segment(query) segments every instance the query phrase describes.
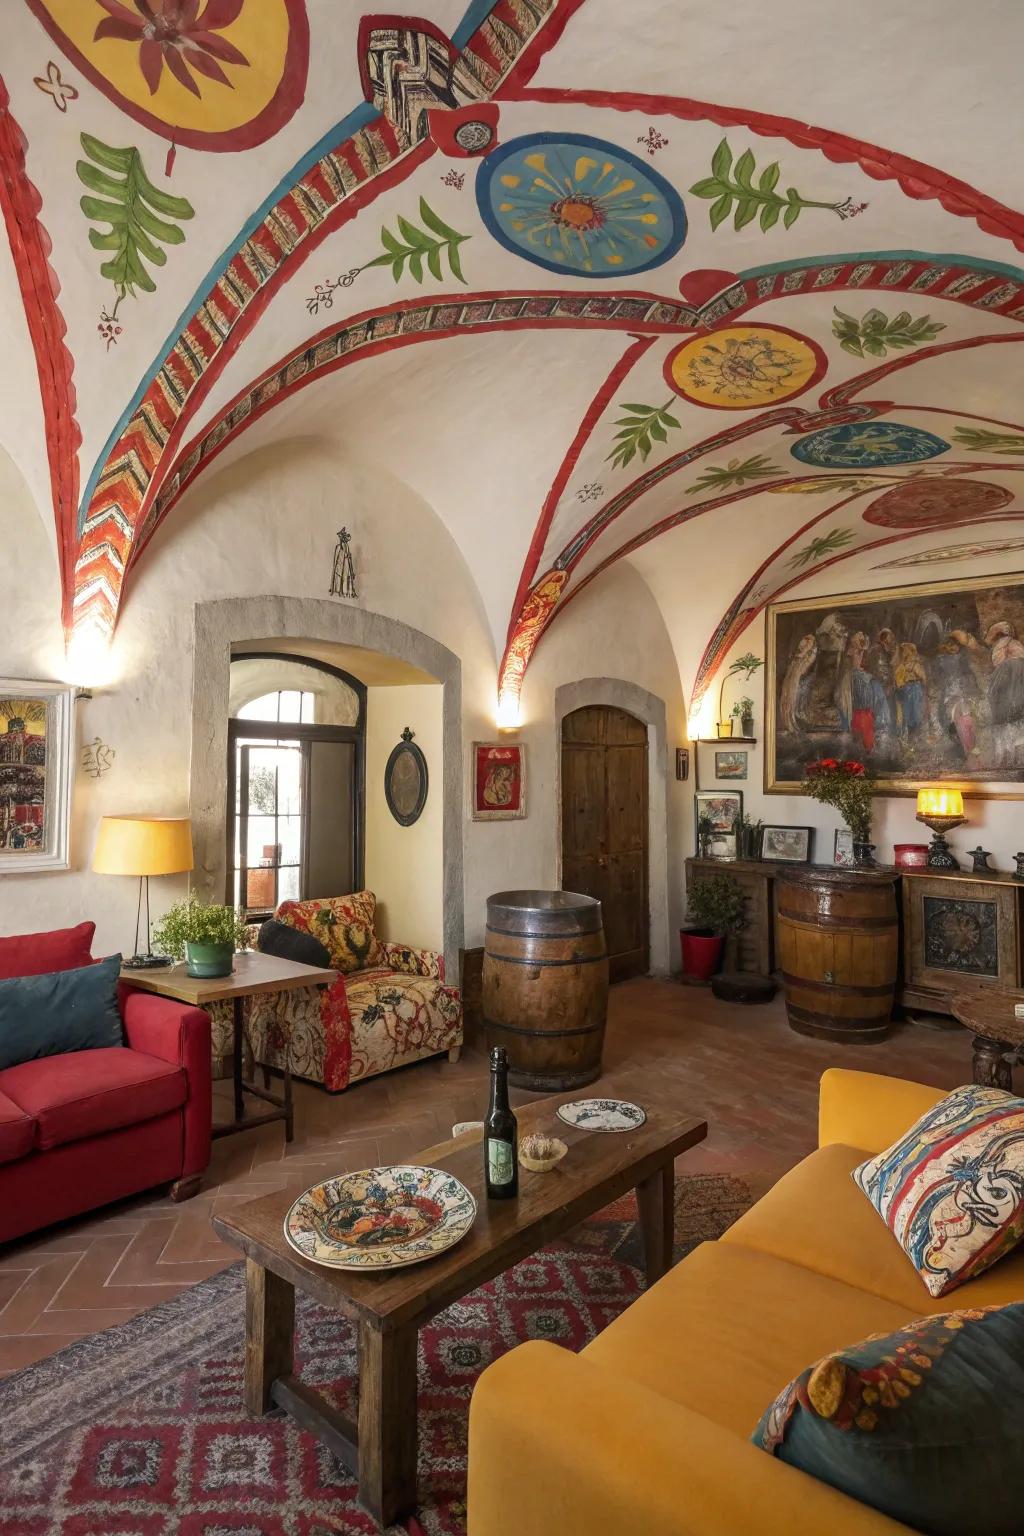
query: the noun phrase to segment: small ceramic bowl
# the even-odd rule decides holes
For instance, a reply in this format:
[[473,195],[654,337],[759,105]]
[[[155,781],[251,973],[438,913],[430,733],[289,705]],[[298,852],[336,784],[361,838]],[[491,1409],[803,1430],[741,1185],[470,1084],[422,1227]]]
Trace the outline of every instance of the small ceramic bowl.
[[519,1147],[519,1160],[522,1166],[530,1171],[541,1172],[549,1171],[566,1155],[568,1148],[566,1143],[556,1138],[536,1134],[524,1138]]

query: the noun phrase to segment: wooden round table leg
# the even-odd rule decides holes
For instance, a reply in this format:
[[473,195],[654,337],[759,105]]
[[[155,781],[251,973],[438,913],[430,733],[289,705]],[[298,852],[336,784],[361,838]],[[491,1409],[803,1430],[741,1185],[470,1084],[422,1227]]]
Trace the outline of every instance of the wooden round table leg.
[[1008,1090],[1012,1089],[1012,1071],[1006,1055],[1014,1048],[1010,1045],[975,1033],[973,1047],[973,1081],[978,1085]]

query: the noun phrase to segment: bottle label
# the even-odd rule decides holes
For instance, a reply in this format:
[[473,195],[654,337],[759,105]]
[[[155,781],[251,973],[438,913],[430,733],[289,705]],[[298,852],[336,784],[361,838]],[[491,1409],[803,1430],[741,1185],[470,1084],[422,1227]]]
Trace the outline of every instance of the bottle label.
[[498,1139],[488,1138],[488,1171],[490,1182],[498,1186],[512,1183],[514,1168],[513,1159],[513,1149],[509,1143]]

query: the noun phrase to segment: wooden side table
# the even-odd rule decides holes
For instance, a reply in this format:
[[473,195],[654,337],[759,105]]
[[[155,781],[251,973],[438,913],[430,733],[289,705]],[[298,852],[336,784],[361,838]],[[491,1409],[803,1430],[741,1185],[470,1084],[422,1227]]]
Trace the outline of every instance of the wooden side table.
[[1012,1090],[1012,1067],[1010,1058],[1021,1051],[1024,1046],[1024,1019],[1016,1018],[1015,1005],[1024,1003],[1024,994],[990,987],[952,991],[950,1005],[956,1018],[973,1034],[973,1079],[976,1084]]
[[[142,970],[122,969],[121,980],[127,985],[199,1007],[230,999],[233,1004],[233,1056],[234,1121],[212,1127],[214,1137],[232,1134],[259,1125],[284,1120],[286,1141],[293,1140],[293,1107],[290,1065],[285,1065],[282,1097],[243,1079],[243,1056],[245,1000],[260,993],[280,993],[305,987],[332,983],[338,975],[335,970],[309,966],[260,952],[246,951],[235,955],[232,975],[218,978],[199,978],[188,976],[183,962],[166,968]],[[270,1110],[245,1118],[244,1094],[248,1093],[273,1106]]]

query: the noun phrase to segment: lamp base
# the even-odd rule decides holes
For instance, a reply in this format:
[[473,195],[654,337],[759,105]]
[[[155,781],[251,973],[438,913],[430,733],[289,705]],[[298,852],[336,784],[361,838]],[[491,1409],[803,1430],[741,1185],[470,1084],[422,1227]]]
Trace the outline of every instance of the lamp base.
[[927,862],[927,868],[960,871],[961,867],[959,861],[950,850],[944,836],[935,831],[928,851]]
[[128,959],[122,960],[122,968],[128,970],[141,969],[169,968],[173,963],[172,957],[156,955],[151,954],[137,954]]

